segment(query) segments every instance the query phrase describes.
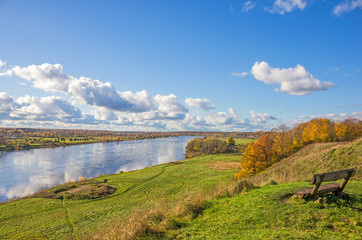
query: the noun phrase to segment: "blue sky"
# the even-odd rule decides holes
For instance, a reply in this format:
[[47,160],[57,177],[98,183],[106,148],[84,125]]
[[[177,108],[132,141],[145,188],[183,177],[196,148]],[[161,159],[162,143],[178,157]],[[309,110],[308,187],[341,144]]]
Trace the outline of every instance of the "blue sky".
[[92,129],[165,131],[186,130],[243,131],[267,130],[285,123],[289,126],[316,117],[326,117],[336,120],[352,117],[362,119],[361,78],[362,60],[362,0],[321,1],[317,0],[223,1],[4,1],[0,2],[0,126],[25,127],[81,128]]

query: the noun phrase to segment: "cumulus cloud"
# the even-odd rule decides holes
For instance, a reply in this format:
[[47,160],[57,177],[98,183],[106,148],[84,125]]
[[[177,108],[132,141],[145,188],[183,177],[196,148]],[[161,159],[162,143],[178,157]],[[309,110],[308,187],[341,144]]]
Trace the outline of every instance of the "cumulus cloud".
[[167,96],[157,95],[154,98],[155,101],[158,105],[158,110],[162,112],[171,114],[172,115],[179,113],[185,113],[189,111],[182,105],[178,102],[178,99],[176,95],[172,94],[171,94]]
[[192,107],[196,107],[201,109],[205,111],[208,111],[212,109],[215,109],[215,106],[210,103],[212,102],[208,99],[204,98],[203,99],[199,98],[187,98],[185,101],[186,105]]
[[[13,76],[18,77],[29,82],[33,87],[47,91],[65,94],[68,98],[52,96],[44,97],[24,96],[16,99],[5,92],[0,92],[0,125],[5,126],[19,127],[76,128],[84,128],[86,123],[88,129],[138,130],[142,131],[149,130],[184,130],[249,131],[267,128],[267,122],[270,118],[265,117],[264,121],[258,120],[259,125],[252,125],[248,119],[241,119],[234,109],[230,108],[225,112],[217,112],[202,116],[189,114],[187,109],[174,94],[150,96],[146,91],[135,92],[125,91],[118,91],[110,82],[103,82],[85,77],[74,77],[63,73],[63,66],[59,64],[51,64],[46,63],[39,65],[32,65],[25,67],[16,66],[0,71],[0,76]],[[207,111],[215,108],[207,98],[187,98],[185,102],[187,106],[194,107]],[[86,104],[92,107],[89,113],[84,113],[73,104]],[[238,75],[243,76],[248,73],[241,73]]]
[[252,110],[250,112],[250,117],[248,118],[248,122],[252,125],[257,125],[264,124],[268,121],[266,120],[276,120],[276,118],[266,113],[257,113]]
[[255,7],[256,3],[257,2],[248,1],[246,2],[245,2],[242,8],[242,12],[247,12],[251,10]]
[[7,113],[11,111],[14,108],[15,104],[14,98],[5,92],[0,92],[0,113]]
[[212,114],[208,115],[205,117],[206,123],[208,123],[214,125],[228,125],[235,124],[240,122],[240,117],[233,108],[229,108],[228,111],[229,112],[219,112]]
[[303,11],[307,4],[308,3],[302,0],[275,0],[275,1],[272,8],[265,8],[271,13],[277,13],[283,15],[287,12],[290,12],[297,8]]
[[21,68],[20,66],[16,66],[10,69],[3,73],[0,73],[0,76],[12,76],[14,75],[26,80],[29,81],[33,80],[34,87],[48,91],[59,92],[68,92],[68,86],[72,78],[62,72],[63,68],[60,64],[56,64],[52,65],[47,63],[45,63],[41,65],[30,65],[26,67]]
[[305,95],[309,94],[314,91],[326,90],[331,87],[336,86],[332,83],[327,81],[321,81],[317,79],[301,65],[298,65],[294,68],[289,68],[285,69],[275,68],[272,67],[267,63],[263,61],[261,62],[256,62],[252,68],[251,72],[257,80],[261,81],[267,84],[280,84],[280,88],[276,88],[275,91],[287,92],[292,95]]
[[104,107],[113,110],[135,112],[140,112],[150,110],[153,106],[152,99],[145,90],[137,93],[127,92],[121,92],[115,89],[113,85],[108,82],[104,83],[98,80],[84,77],[77,78],[63,73],[63,66],[59,64],[53,64],[45,63],[41,65],[31,65],[23,68],[16,66],[0,74],[0,76],[12,76],[14,75],[26,80],[32,82],[34,87],[47,91],[65,93],[78,100],[83,104],[87,104],[99,107]]
[[118,120],[118,119],[117,115],[114,112],[98,110],[93,112],[94,114],[94,116],[96,120],[109,121]]
[[94,123],[94,120],[92,116],[84,114],[77,108],[73,106],[67,101],[58,97],[53,96],[43,97],[38,97],[26,96],[20,97],[15,100],[12,96],[4,92],[0,93],[0,119],[16,120],[39,121],[57,121],[69,123]]
[[334,15],[339,16],[340,16],[345,13],[353,10],[358,8],[361,9],[362,7],[362,0],[347,0],[343,2],[334,7],[333,12]]
[[[183,105],[178,102],[178,98],[173,94],[166,96],[158,95],[154,97],[150,96],[145,90],[134,93],[130,91],[118,91],[110,82],[103,82],[85,77],[77,78],[63,73],[63,66],[59,64],[53,64],[45,63],[41,65],[31,65],[23,68],[16,66],[4,72],[0,73],[0,76],[16,76],[33,83],[34,88],[42,89],[46,91],[57,92],[66,94],[77,100],[81,104],[86,104],[111,111],[134,113],[144,113],[145,118],[152,116],[157,119],[183,119],[188,111]],[[108,116],[96,114],[98,119],[109,119],[110,113]]]
[[234,72],[230,74],[232,75],[230,76],[237,77],[244,77],[248,75],[248,72]]
[[227,112],[220,112],[209,114],[203,117],[187,114],[184,120],[177,126],[173,128],[179,127],[181,131],[182,130],[204,130],[227,131],[251,131],[268,130],[277,125],[278,119],[266,113],[256,113],[253,111],[250,112],[250,116],[244,119],[232,108],[229,108]]

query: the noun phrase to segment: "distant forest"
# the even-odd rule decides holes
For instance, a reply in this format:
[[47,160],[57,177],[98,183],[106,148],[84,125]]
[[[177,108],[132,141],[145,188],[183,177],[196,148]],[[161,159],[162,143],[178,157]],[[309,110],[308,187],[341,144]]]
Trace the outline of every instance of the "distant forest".
[[46,147],[51,147],[98,142],[123,141],[128,140],[134,140],[169,137],[184,136],[197,136],[223,138],[231,137],[236,138],[247,138],[256,139],[267,133],[262,131],[258,132],[220,132],[198,131],[161,132],[126,131],[87,130],[77,129],[52,129],[30,128],[0,128],[0,150],[4,150],[8,151]]

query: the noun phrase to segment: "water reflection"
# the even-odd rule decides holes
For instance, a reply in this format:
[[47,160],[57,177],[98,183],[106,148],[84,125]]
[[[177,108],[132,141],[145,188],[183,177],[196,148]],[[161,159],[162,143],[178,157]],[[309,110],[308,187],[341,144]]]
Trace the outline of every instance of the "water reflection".
[[184,154],[186,143],[194,137],[175,137],[171,138],[151,139],[144,140],[107,143],[100,143],[63,147],[14,152],[0,152],[0,202],[13,197],[22,197],[38,191],[42,189],[65,183],[69,180],[79,180],[81,176],[95,177],[101,174],[110,174],[125,171],[140,169],[154,165],[184,159]]

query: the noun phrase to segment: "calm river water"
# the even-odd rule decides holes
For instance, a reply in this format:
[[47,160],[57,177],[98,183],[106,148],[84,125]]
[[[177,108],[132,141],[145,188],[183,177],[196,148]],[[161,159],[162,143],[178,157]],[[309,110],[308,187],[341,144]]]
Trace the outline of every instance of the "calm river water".
[[0,152],[0,202],[16,196],[20,197],[37,192],[41,189],[52,187],[56,185],[65,183],[69,180],[79,180],[79,178],[86,175],[90,178],[98,176],[101,174],[109,174],[145,168],[150,166],[184,159],[185,148],[189,140],[195,137],[171,137],[169,138],[164,138],[104,143],[99,143],[52,148],[12,152]]

